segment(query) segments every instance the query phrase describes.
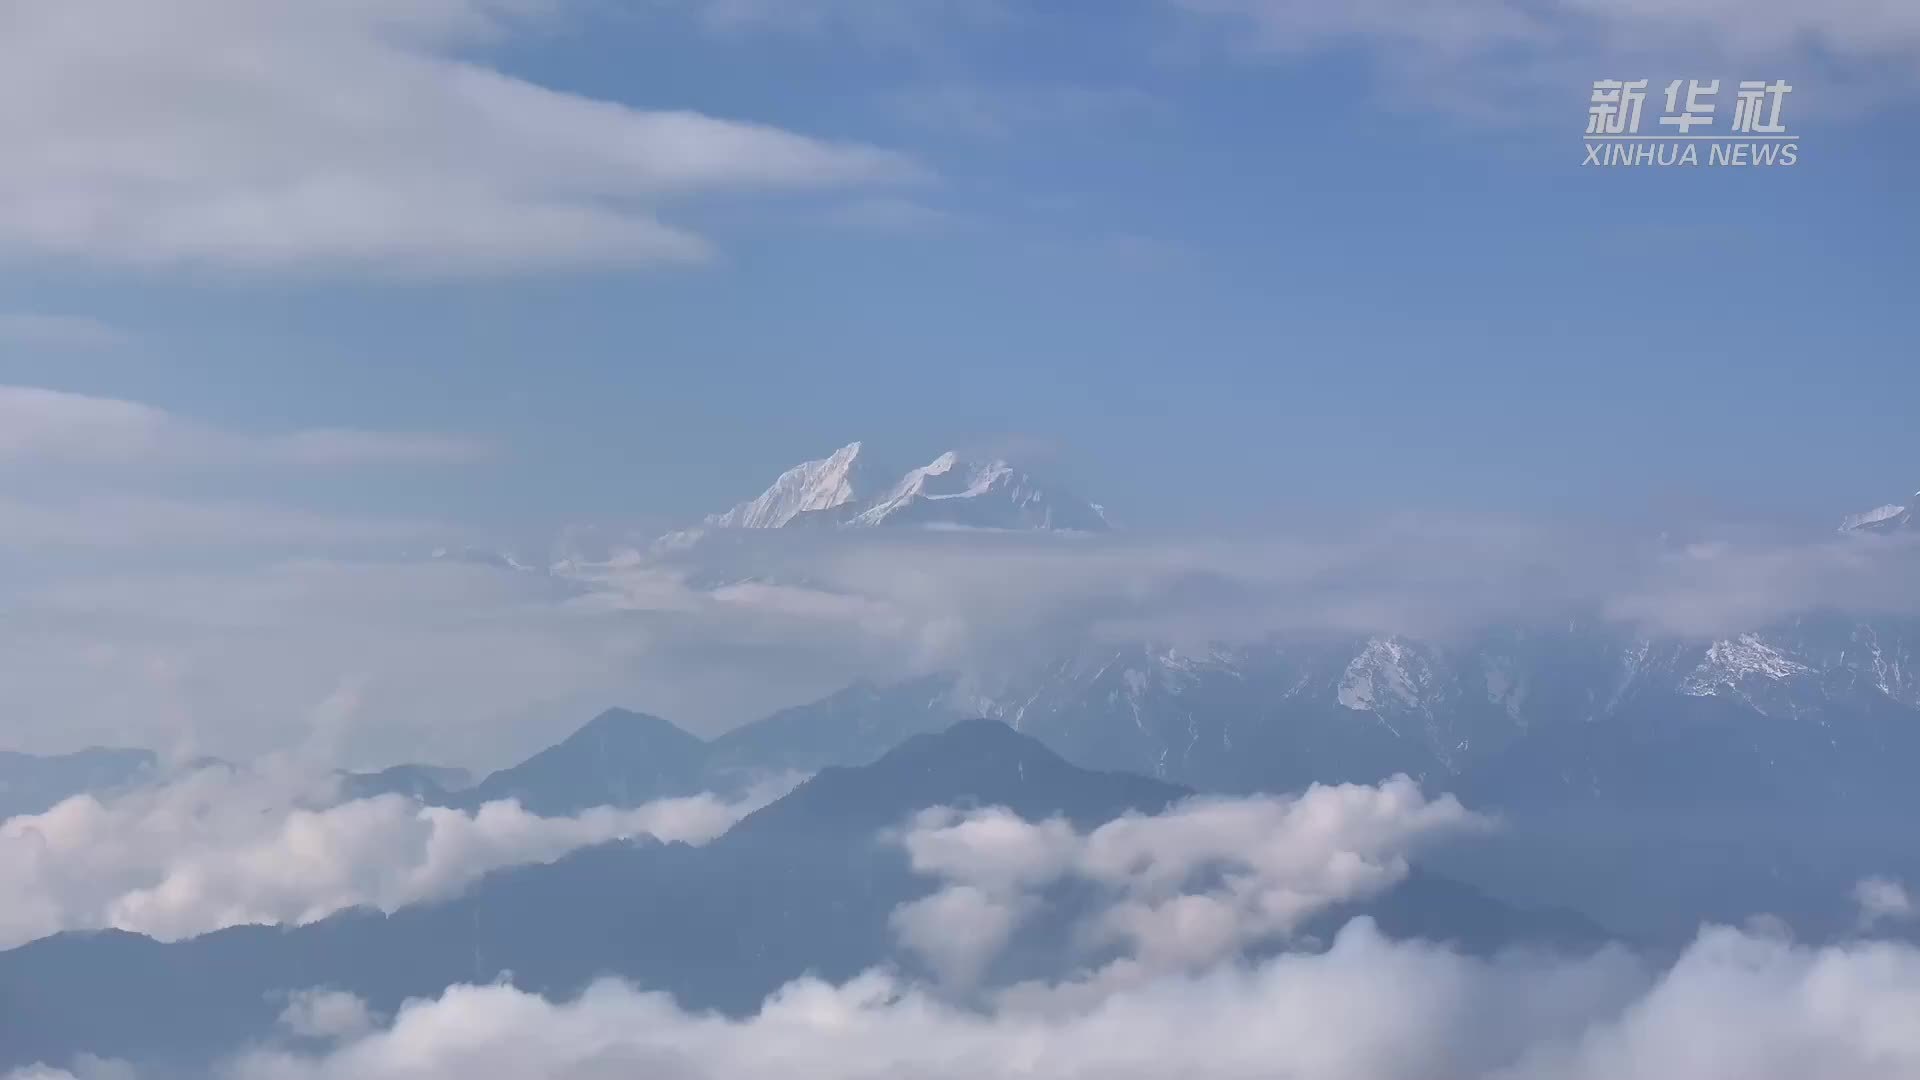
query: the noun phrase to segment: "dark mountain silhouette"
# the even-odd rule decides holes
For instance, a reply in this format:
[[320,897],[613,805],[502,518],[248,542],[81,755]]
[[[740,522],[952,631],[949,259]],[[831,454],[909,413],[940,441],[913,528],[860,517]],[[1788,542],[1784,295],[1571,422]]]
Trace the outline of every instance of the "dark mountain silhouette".
[[147,750],[91,748],[68,754],[46,756],[0,751],[0,819],[18,815],[38,814],[77,794],[106,794],[131,785],[152,774],[157,766],[157,756]]
[[446,798],[447,804],[467,808],[502,799],[517,799],[529,811],[547,816],[569,815],[597,805],[634,806],[659,798],[692,794],[702,791],[708,744],[659,717],[618,708],[606,710],[561,742],[512,767],[491,774],[471,788]]
[[1059,816],[1086,828],[1132,811],[1153,813],[1192,793],[1190,789],[1126,773],[1089,771],[1071,764],[1041,743],[997,721],[978,719],[959,722],[941,733],[914,735],[869,767],[830,767],[783,799],[745,818],[723,841],[742,844],[766,836],[830,833],[887,827],[919,809],[934,806],[1003,806],[1030,820]]

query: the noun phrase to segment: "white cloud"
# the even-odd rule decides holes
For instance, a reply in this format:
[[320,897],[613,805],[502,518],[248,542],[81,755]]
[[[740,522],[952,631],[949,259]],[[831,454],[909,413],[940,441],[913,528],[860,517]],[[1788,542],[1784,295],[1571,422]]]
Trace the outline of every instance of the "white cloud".
[[949,885],[930,895],[903,905],[891,914],[890,925],[903,945],[924,959],[949,985],[964,988],[977,984],[995,957],[1006,945],[1026,914],[1029,899],[1019,895],[999,895],[971,885]]
[[1283,955],[1252,966],[1222,964],[1199,974],[1163,975],[1049,1012],[1002,1003],[978,1012],[874,972],[838,986],[802,979],[771,997],[757,1014],[739,1021],[682,1012],[668,997],[608,981],[563,1004],[505,986],[451,988],[437,1000],[412,1002],[385,1028],[321,1054],[255,1051],[230,1068],[234,1080],[488,1080],[537,1076],[553,1080],[639,1075],[665,1080],[796,1074],[828,1080],[993,1080],[1042,1076],[1064,1080],[1151,1080],[1174,1075],[1216,1080],[1285,1076],[1298,1080],[1657,1080],[1799,1080],[1812,1076],[1899,1080],[1920,1074],[1920,950],[1877,942],[1818,949],[1723,928],[1707,929],[1667,971],[1651,973],[1620,951],[1579,959],[1515,954],[1480,960],[1427,944],[1390,941],[1363,919],[1348,926],[1324,953]]
[[132,1066],[124,1062],[99,1058],[89,1055],[81,1055],[78,1061],[74,1062],[69,1069],[56,1069],[41,1064],[11,1071],[4,1076],[4,1080],[138,1080],[138,1073]]
[[364,1001],[351,994],[335,990],[309,989],[293,993],[277,1021],[285,1030],[297,1037],[313,1039],[343,1039],[364,1035],[375,1027],[377,1020]]
[[[1712,637],[1752,630],[1809,611],[1839,610],[1862,616],[1920,614],[1920,546],[1909,540],[1834,536],[1784,541],[1734,534],[1715,550],[1667,548],[1640,540],[1508,519],[1410,516],[1387,522],[1340,522],[1312,531],[1234,539],[1151,536],[1072,538],[1008,534],[863,535],[755,547],[756,570],[809,581],[815,594],[860,597],[868,620],[919,628],[930,658],[990,667],[1092,632],[1103,639],[1172,641],[1201,648],[1213,641],[1254,641],[1276,634],[1400,634],[1438,639],[1506,622],[1564,618],[1570,613],[1598,613],[1645,634]],[[786,607],[805,606],[790,594]]]
[[656,209],[677,196],[710,191],[859,186],[912,178],[917,168],[895,153],[685,112],[652,111],[546,88],[486,66],[479,53],[540,20],[568,16],[562,0],[409,0],[313,4],[297,0],[186,0],[161,7],[135,0],[10,4],[0,14],[0,99],[35,106],[0,110],[0,135],[12,164],[0,178],[0,253],[145,265],[193,264],[254,270],[348,266],[434,274],[475,274],[577,265],[687,262],[709,256],[706,240],[658,219]]
[[83,316],[22,312],[0,312],[0,344],[38,348],[79,349],[107,348],[126,344],[131,339],[125,332],[101,320]]
[[478,441],[445,435],[341,429],[317,429],[258,435],[213,428],[139,402],[35,387],[0,385],[0,463],[115,465],[202,464],[337,467],[395,464],[441,465],[470,463],[486,456],[488,449]]
[[1081,835],[1061,821],[1028,823],[1000,808],[966,813],[938,809],[921,814],[902,838],[915,870],[942,879],[943,889],[896,912],[894,925],[904,944],[922,954],[950,981],[969,986],[1008,940],[1020,919],[1039,904],[1038,890],[1066,878],[1095,883],[1107,891],[1107,902],[1087,930],[1093,948],[1122,944],[1130,960],[1124,975],[1205,968],[1253,944],[1288,938],[1302,921],[1339,903],[1374,896],[1405,878],[1408,852],[1426,836],[1487,825],[1450,796],[1428,801],[1413,780],[1400,776],[1381,785],[1316,785],[1300,796],[1191,800],[1156,816],[1128,815]]
[[1894,922],[1910,920],[1920,913],[1904,886],[1898,881],[1877,877],[1863,880],[1857,884],[1854,895],[1860,910],[1862,926],[1870,928],[1884,922]]
[[61,930],[112,927],[172,940],[240,924],[302,924],[362,904],[390,911],[411,903],[453,896],[487,871],[519,864],[549,862],[579,847],[640,835],[699,844],[716,837],[740,817],[783,793],[792,780],[767,785],[735,803],[707,795],[656,801],[634,809],[596,808],[571,818],[539,818],[512,802],[490,803],[469,814],[392,795],[324,806],[326,788],[279,769],[239,773],[215,767],[110,799],[76,796],[41,814],[0,821],[0,949]]
[[1623,621],[1646,626],[1659,632],[1695,636],[1716,636],[1756,628],[1791,615],[1824,610],[1861,614],[1920,614],[1920,548],[1911,537],[1835,537],[1807,543],[1694,545],[1636,562],[1606,592],[1606,615]]

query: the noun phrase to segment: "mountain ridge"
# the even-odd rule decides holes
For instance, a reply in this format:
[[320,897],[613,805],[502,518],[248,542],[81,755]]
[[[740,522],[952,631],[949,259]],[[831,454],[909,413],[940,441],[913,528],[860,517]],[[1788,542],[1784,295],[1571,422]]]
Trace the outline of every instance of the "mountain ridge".
[[148,749],[93,747],[60,754],[42,755],[0,750],[0,820],[19,815],[39,814],[67,799],[80,794],[106,794],[135,784],[159,771],[159,755]]
[[695,794],[702,789],[707,742],[662,718],[622,708],[608,708],[560,741],[515,764],[491,773],[469,788],[450,795],[445,801],[458,808],[471,810],[491,801],[514,799],[530,812],[544,816],[571,816],[598,805],[632,807],[660,798]]
[[[826,525],[848,528],[943,526],[1016,530],[1106,532],[1114,528],[1101,505],[1084,501],[999,457],[968,459],[951,450],[887,483],[888,469],[875,463],[859,440],[828,455],[787,469],[762,494],[703,520],[703,529],[768,529]],[[660,542],[668,546],[688,542],[694,532],[671,533]]]

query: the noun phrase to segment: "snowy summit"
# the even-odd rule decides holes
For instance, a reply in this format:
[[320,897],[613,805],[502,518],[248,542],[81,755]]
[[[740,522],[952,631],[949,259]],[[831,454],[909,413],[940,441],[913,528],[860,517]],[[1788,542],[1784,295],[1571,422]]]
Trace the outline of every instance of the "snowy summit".
[[827,458],[806,462],[786,471],[761,495],[720,514],[707,516],[704,524],[717,528],[782,528],[793,524],[805,515],[830,511],[862,501],[868,495],[872,469],[868,459],[862,456],[863,443],[856,441],[838,450]]
[[1905,530],[1913,527],[1915,507],[1920,506],[1920,493],[1916,493],[1907,505],[1888,504],[1867,512],[1851,515],[1843,520],[1839,531],[1845,533],[1879,533]]
[[1103,532],[1113,529],[1101,506],[1083,501],[1001,459],[970,461],[951,451],[887,483],[888,471],[875,466],[856,441],[823,458],[787,469],[762,495],[704,520],[707,528],[781,528],[810,525],[868,528],[887,526],[939,526],[1015,530]]

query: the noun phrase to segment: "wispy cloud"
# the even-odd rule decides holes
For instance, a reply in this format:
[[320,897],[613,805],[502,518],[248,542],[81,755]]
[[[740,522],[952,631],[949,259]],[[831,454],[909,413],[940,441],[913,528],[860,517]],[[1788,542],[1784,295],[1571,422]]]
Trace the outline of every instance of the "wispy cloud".
[[61,552],[183,548],[206,552],[253,548],[291,548],[310,551],[367,543],[395,543],[445,534],[446,524],[418,518],[353,516],[265,503],[120,495],[91,495],[21,498],[0,495],[0,552]]
[[370,1032],[376,1025],[376,1017],[363,1001],[351,994],[339,991],[308,989],[292,993],[278,1022],[290,1035],[305,1039],[335,1040],[356,1037]]
[[899,637],[912,632],[893,615],[852,597],[828,607],[804,593],[786,607],[713,597],[666,577],[648,586],[635,581],[618,596],[537,575],[448,562],[261,558],[257,551],[221,547],[218,559],[181,567],[122,557],[107,569],[68,557],[43,556],[28,578],[0,576],[10,618],[0,623],[0,711],[10,717],[9,748],[52,751],[90,743],[245,757],[292,745],[308,735],[310,709],[345,679],[364,686],[361,708],[341,741],[344,761],[383,763],[426,755],[491,769],[551,743],[609,704],[631,705],[707,732],[833,691],[858,677],[887,678],[909,669]]
[[33,387],[0,385],[0,463],[148,466],[173,464],[242,466],[265,465],[335,467],[393,464],[432,465],[466,464],[485,458],[491,450],[478,440],[437,434],[322,428],[263,435],[218,429],[139,402]]
[[1855,900],[1859,906],[1862,926],[1870,929],[1880,924],[1910,920],[1920,914],[1920,907],[1916,906],[1904,885],[1897,881],[1882,877],[1864,879],[1856,885]]
[[126,332],[102,320],[85,316],[23,312],[0,312],[0,345],[37,349],[94,349],[116,347],[129,343],[132,339]]
[[[13,717],[20,749],[69,749],[77,740],[171,746],[188,739],[211,753],[255,754],[299,735],[305,709],[347,676],[367,680],[366,723],[354,733],[353,753],[374,761],[408,757],[459,734],[460,765],[492,765],[545,744],[607,704],[631,704],[709,733],[868,678],[884,681],[939,671],[981,676],[987,694],[1040,657],[1068,656],[1089,643],[1159,642],[1204,653],[1209,645],[1406,635],[1441,650],[1490,627],[1565,625],[1569,618],[1612,620],[1619,634],[1709,640],[1776,626],[1802,612],[1843,611],[1864,617],[1920,614],[1920,552],[1910,543],[1843,537],[1674,549],[1507,520],[1406,521],[1391,527],[1344,526],[1321,535],[1208,539],[936,534],[729,537],[741,543],[556,577],[464,563],[262,559],[237,537],[308,552],[321,542],[432,542],[421,522],[312,519],[290,511],[100,502],[0,506],[0,520],[43,542],[31,580],[13,580],[0,633],[0,711]],[[180,570],[120,559],[110,573],[47,548],[63,537],[121,556],[113,537],[182,543],[231,527],[218,564]]]
[[1846,112],[1920,87],[1920,11],[1912,5],[1856,0],[1811,5],[1782,0],[1750,4],[1727,0],[1359,0],[1349,3],[1322,3],[1315,0],[1167,0],[1171,7],[1216,33],[1223,46],[1245,57],[1292,58],[1333,49],[1359,48],[1378,58],[1387,99],[1402,107],[1453,112],[1481,121],[1537,120],[1542,101],[1564,105],[1584,100],[1584,89],[1600,78],[1709,78],[1731,73],[1740,78],[1788,78],[1804,89],[1817,86],[1824,92],[1800,97],[1798,108]]
[[882,186],[918,176],[918,166],[894,152],[687,112],[653,111],[547,88],[488,67],[479,54],[538,20],[565,16],[569,5],[515,0],[412,0],[314,5],[293,0],[186,0],[164,12],[136,0],[77,0],[13,8],[0,35],[0,96],[41,106],[0,113],[0,136],[15,163],[0,178],[0,253],[149,266],[185,264],[258,270],[354,267],[413,274],[468,275],[582,265],[684,263],[708,257],[707,240],[659,218],[661,207],[689,193]]

